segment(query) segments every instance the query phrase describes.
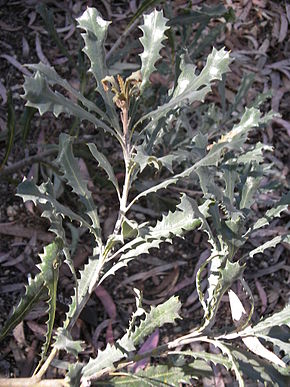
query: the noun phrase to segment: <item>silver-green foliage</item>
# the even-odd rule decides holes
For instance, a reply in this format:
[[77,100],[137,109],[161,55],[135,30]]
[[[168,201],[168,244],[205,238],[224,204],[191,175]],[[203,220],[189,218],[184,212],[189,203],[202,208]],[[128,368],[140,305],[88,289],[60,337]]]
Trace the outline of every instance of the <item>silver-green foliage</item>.
[[[235,281],[240,280],[251,302],[253,298],[244,277],[245,264],[239,261],[237,253],[255,230],[268,225],[273,217],[279,217],[289,204],[289,193],[268,210],[263,218],[254,221],[251,206],[257,198],[260,183],[267,170],[263,155],[263,151],[271,151],[271,147],[260,143],[247,145],[248,133],[255,127],[266,124],[272,117],[271,112],[263,117],[257,106],[247,109],[214,137],[216,141],[210,144],[210,132],[198,127],[192,137],[166,155],[160,155],[159,143],[169,132],[175,142],[174,121],[177,128],[182,126],[180,120],[190,113],[191,103],[203,103],[214,82],[221,79],[229,71],[230,55],[225,49],[212,49],[200,74],[188,59],[182,56],[175,86],[167,95],[163,104],[144,113],[138,120],[133,115],[126,120],[131,102],[144,110],[143,92],[150,84],[150,75],[155,70],[168,26],[162,11],[156,11],[144,16],[141,41],[143,48],[140,73],[134,73],[124,82],[120,76],[117,83],[109,74],[105,59],[104,43],[109,25],[94,8],[88,8],[78,20],[78,26],[85,31],[82,35],[85,43],[84,51],[91,63],[90,70],[95,77],[97,90],[104,102],[104,111],[61,78],[54,69],[41,63],[28,66],[35,71],[33,78],[26,78],[24,85],[26,105],[38,108],[40,114],[50,111],[57,116],[62,113],[73,115],[94,125],[117,140],[123,152],[125,168],[125,178],[122,190],[109,159],[94,142],[86,145],[100,168],[106,173],[115,190],[120,206],[119,216],[111,235],[105,241],[96,204],[75,156],[74,138],[62,132],[59,139],[59,153],[54,163],[65,184],[69,186],[78,203],[73,210],[55,197],[51,180],[38,186],[34,182],[25,180],[19,185],[17,194],[25,201],[30,200],[41,209],[42,213],[51,223],[50,230],[56,234],[56,241],[45,247],[41,257],[40,272],[27,284],[25,294],[2,329],[1,339],[22,320],[24,316],[43,294],[47,294],[48,310],[47,332],[41,360],[45,360],[51,341],[55,315],[58,274],[63,255],[73,274],[75,291],[63,324],[57,329],[52,346],[54,355],[61,349],[77,357],[85,343],[73,340],[70,332],[95,288],[108,277],[137,257],[148,254],[151,250],[197,229],[206,233],[212,252],[199,269],[196,278],[196,286],[205,316],[197,330],[159,347],[149,355],[157,357],[167,352],[167,358],[162,357],[163,364],[151,366],[134,374],[127,372],[116,373],[125,363],[139,360],[138,347],[156,328],[168,324],[179,324],[181,304],[176,296],[146,313],[142,306],[141,294],[137,295],[137,309],[128,325],[128,331],[113,345],[109,345],[86,363],[76,362],[69,365],[65,381],[70,386],[84,384],[114,372],[115,376],[108,381],[108,385],[176,385],[182,382],[189,383],[191,379],[211,370],[207,363],[221,364],[235,372],[239,385],[244,385],[243,375],[258,375],[262,381],[274,374],[281,386],[288,369],[258,358],[249,368],[244,366],[244,354],[231,340],[251,336],[271,343],[286,352],[290,346],[285,337],[271,336],[270,328],[289,324],[289,308],[251,327],[249,323],[254,304],[245,322],[241,322],[230,334],[213,330],[221,299]],[[127,215],[135,202],[187,179],[201,188],[202,196],[199,202],[182,193],[174,210],[168,211],[155,225],[129,220]],[[75,272],[63,222],[73,222],[91,233],[93,238],[92,255],[79,274]],[[129,197],[134,182],[152,165],[161,171],[163,166],[174,174],[155,181],[152,177],[151,185]],[[213,344],[220,350],[219,354],[174,349],[197,340]],[[283,241],[289,241],[289,236],[279,236],[247,253],[248,259]],[[54,89],[55,84],[77,98],[78,104]],[[202,291],[201,278],[206,268],[208,283],[206,291]],[[118,117],[121,108],[121,128]],[[113,87],[109,92],[108,79]],[[179,172],[173,172],[177,164]],[[145,318],[137,321],[145,312]]]

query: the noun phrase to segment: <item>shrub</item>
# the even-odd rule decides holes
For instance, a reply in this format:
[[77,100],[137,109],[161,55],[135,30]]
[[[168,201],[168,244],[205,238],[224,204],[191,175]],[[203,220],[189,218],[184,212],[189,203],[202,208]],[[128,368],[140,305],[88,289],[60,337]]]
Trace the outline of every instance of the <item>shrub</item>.
[[[122,189],[109,160],[97,146],[97,141],[85,144],[91,156],[108,177],[119,201],[119,214],[111,234],[105,241],[99,218],[98,210],[74,154],[74,138],[62,132],[59,138],[59,152],[54,164],[59,169],[63,180],[80,202],[75,208],[69,208],[54,196],[53,183],[49,180],[38,186],[32,181],[25,180],[19,185],[17,194],[25,201],[32,200],[50,222],[56,241],[44,247],[44,253],[40,255],[39,273],[27,284],[25,294],[2,329],[0,338],[4,339],[39,299],[46,295],[48,307],[47,333],[39,364],[33,376],[22,385],[39,383],[51,362],[62,350],[77,357],[82,352],[83,342],[72,339],[71,330],[94,290],[106,279],[140,255],[144,256],[165,243],[171,243],[173,238],[200,230],[206,233],[211,247],[210,257],[199,267],[196,278],[196,287],[204,315],[199,327],[144,354],[137,353],[141,344],[159,326],[179,323],[181,304],[176,295],[147,312],[142,308],[142,294],[136,289],[136,310],[128,323],[128,330],[114,345],[110,344],[87,362],[76,361],[68,365],[65,379],[51,381],[51,385],[85,386],[95,382],[110,385],[177,385],[190,382],[204,372],[211,372],[208,363],[220,364],[234,372],[240,387],[248,377],[278,386],[286,385],[289,369],[279,354],[288,352],[290,343],[285,340],[282,324],[289,324],[289,306],[251,327],[250,321],[254,308],[253,296],[244,278],[244,271],[248,260],[255,255],[284,241],[289,243],[289,235],[278,236],[243,255],[237,254],[254,231],[269,224],[270,220],[279,216],[289,205],[289,193],[284,196],[257,221],[251,208],[256,199],[261,182],[270,167],[264,162],[263,151],[271,151],[271,147],[262,143],[250,144],[246,142],[251,129],[267,124],[274,113],[260,114],[258,100],[238,117],[228,116],[222,130],[219,125],[221,112],[219,107],[203,102],[216,81],[221,80],[230,69],[230,54],[224,49],[212,49],[200,74],[184,54],[177,63],[174,84],[157,107],[153,107],[145,101],[150,87],[150,75],[156,70],[155,65],[161,58],[160,52],[168,29],[168,21],[159,10],[144,16],[141,60],[141,69],[126,77],[108,75],[105,59],[104,44],[109,23],[103,19],[96,9],[89,7],[77,21],[85,43],[84,51],[91,63],[90,69],[97,83],[97,91],[103,101],[102,108],[89,100],[59,76],[54,69],[41,63],[28,66],[34,71],[34,77],[24,79],[26,105],[38,109],[40,114],[52,111],[56,117],[62,113],[75,116],[94,125],[98,132],[112,136],[122,151],[124,164],[124,180]],[[148,222],[140,224],[128,214],[137,201],[186,179],[200,188],[203,195],[197,200],[180,191],[179,202],[154,225]],[[63,222],[72,222],[91,233],[93,241],[93,253],[83,269],[76,274]],[[74,280],[74,294],[64,321],[53,338],[59,268],[64,262],[69,266]],[[230,331],[215,327],[220,300],[228,292],[234,325]],[[191,137],[185,134],[186,121],[194,104],[202,120]],[[194,353],[187,345],[196,341],[212,344],[220,350],[217,354],[204,351]],[[231,287],[236,281],[240,281],[251,306],[248,313]],[[125,367],[147,357],[155,358],[155,362],[144,370],[133,373]],[[145,168],[151,179],[150,185],[141,190],[137,184],[142,178]],[[201,276],[207,270],[207,289],[202,291]],[[167,154],[162,154],[161,143],[166,140],[169,145]],[[57,90],[62,90],[74,96],[75,102]],[[265,347],[266,342],[274,346],[275,353]],[[155,169],[161,172],[156,182]],[[275,337],[271,332],[275,325]]]

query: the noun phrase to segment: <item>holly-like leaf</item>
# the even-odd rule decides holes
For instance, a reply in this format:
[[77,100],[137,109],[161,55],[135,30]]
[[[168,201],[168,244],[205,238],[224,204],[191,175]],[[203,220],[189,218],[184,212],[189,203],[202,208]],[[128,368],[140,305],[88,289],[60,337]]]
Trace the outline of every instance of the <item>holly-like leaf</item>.
[[[250,336],[252,335],[271,343],[274,345],[279,347],[286,355],[290,353],[289,331],[290,325],[290,304],[288,304],[279,312],[275,313],[271,316],[264,319],[252,327],[248,327],[239,333],[241,337],[246,336]],[[283,330],[285,326],[289,329]]]
[[145,338],[149,336],[155,329],[162,326],[167,323],[174,323],[177,318],[180,318],[179,313],[181,306],[181,304],[177,297],[173,296],[167,301],[161,304],[156,307],[151,307],[150,312],[145,314],[145,319],[141,321],[140,325],[131,332],[130,337],[132,339],[135,346],[143,342]]
[[51,341],[52,336],[55,317],[56,308],[57,292],[57,288],[60,263],[61,265],[60,255],[63,245],[61,240],[57,239],[56,241],[44,247],[44,253],[39,255],[41,259],[41,263],[37,265],[41,272],[44,280],[44,284],[48,290],[49,299],[47,300],[48,306],[48,321],[46,322],[47,330],[45,338],[45,342],[42,348],[41,359],[41,363],[45,357]]
[[[197,278],[196,278],[198,293],[201,303],[204,309],[204,320],[201,330],[210,329],[214,323],[216,314],[222,297],[234,282],[241,277],[245,267],[240,265],[239,262],[231,262],[228,258],[228,251],[226,245],[220,250],[213,249],[211,255],[206,262],[202,265],[197,274]],[[208,296],[206,300],[201,290],[201,273],[209,262],[211,263],[208,279],[208,287],[207,292]]]
[[82,382],[85,383],[86,378],[91,376],[106,368],[114,369],[114,363],[122,359],[127,357],[129,352],[135,349],[132,339],[125,335],[123,338],[117,341],[116,345],[107,344],[107,346],[104,351],[99,350],[96,358],[94,359],[90,358],[89,362],[83,367],[82,372]]
[[276,217],[280,217],[282,212],[286,210],[290,204],[290,192],[286,193],[288,194],[283,195],[281,199],[270,209],[265,213],[265,216],[261,218],[254,224],[253,229],[254,230],[258,229],[267,225],[269,225],[269,223],[272,219]]
[[290,329],[290,304],[288,304],[279,312],[274,313],[273,315],[266,318],[262,320],[251,328],[252,327],[248,327],[244,332],[246,332],[244,333],[251,332],[255,334],[259,334],[268,335],[271,330],[274,326],[280,326],[285,325],[289,327]]
[[38,70],[33,77],[25,77],[25,82],[23,86],[25,93],[22,98],[27,99],[26,106],[37,108],[40,114],[42,115],[47,112],[52,112],[57,118],[61,113],[65,113],[70,116],[73,115],[81,120],[87,120],[96,126],[101,128],[115,137],[116,133],[103,121],[95,117],[95,115],[86,110],[79,105],[75,104],[74,102],[57,91],[53,91],[49,86],[47,81]]
[[63,176],[71,187],[73,192],[77,194],[80,200],[84,205],[86,209],[86,213],[89,217],[91,219],[93,232],[97,242],[100,246],[102,244],[101,239],[101,235],[100,224],[97,209],[95,204],[93,200],[91,192],[87,189],[87,182],[83,179],[77,160],[74,156],[72,147],[73,141],[72,137],[64,133],[62,133],[59,138],[59,153],[56,162],[59,164],[60,168],[64,175]]
[[261,245],[254,249],[249,252],[249,256],[252,258],[255,255],[259,253],[263,253],[266,249],[274,247],[278,244],[282,242],[286,242],[286,243],[290,244],[290,234],[282,236],[279,235]]
[[262,359],[248,351],[242,349],[232,348],[232,354],[236,360],[239,365],[239,368],[244,375],[251,379],[256,383],[259,381],[265,384],[275,387],[287,386],[289,379],[289,370],[278,366],[273,365],[266,360]]
[[[263,358],[281,367],[286,367],[286,364],[275,354],[265,347],[255,335],[249,335],[245,336],[241,336],[242,340],[245,345],[250,351]],[[231,309],[232,317],[234,321],[236,326],[240,326],[243,319],[243,315],[247,314],[242,303],[237,295],[230,289],[229,294],[230,305]]]
[[111,96],[111,93],[107,93],[104,89],[101,82],[108,74],[108,70],[105,61],[105,55],[104,44],[107,34],[108,27],[111,22],[104,20],[99,12],[94,8],[88,6],[84,13],[77,19],[78,27],[84,29],[85,33],[82,34],[85,44],[83,50],[90,60],[91,64],[90,70],[93,74],[97,83],[97,90],[101,95],[106,105],[107,113],[111,120],[115,128],[119,128],[119,122]]
[[[50,226],[49,231],[53,232],[63,243],[63,251],[65,259],[64,263],[65,262],[69,267],[74,279],[76,285],[77,283],[77,278],[70,252],[70,248],[66,239],[65,231],[62,224],[63,220],[62,215],[56,212],[56,210],[49,201],[41,205],[43,211],[41,216],[47,218],[50,222]],[[51,185],[46,185],[47,189],[53,189]],[[51,190],[50,194],[53,194],[52,190]]]
[[252,149],[249,150],[244,153],[237,158],[237,163],[241,163],[245,164],[253,162],[254,159],[257,164],[258,164],[262,163],[264,159],[263,154],[264,151],[273,151],[273,147],[259,142],[253,146]]
[[189,356],[194,358],[195,359],[201,359],[206,361],[210,363],[211,362],[216,365],[220,364],[226,367],[228,370],[231,369],[231,362],[228,360],[229,359],[221,354],[216,354],[204,351],[198,352],[186,350],[184,351],[177,351],[169,352],[169,355],[176,355],[178,354],[182,356]]
[[84,349],[82,348],[83,342],[79,340],[76,341],[72,339],[70,333],[63,328],[59,328],[57,331],[57,335],[55,336],[55,340],[54,347],[55,347],[59,350],[64,350],[69,353],[73,354],[76,358],[77,357],[79,352],[80,352]]
[[173,114],[177,110],[185,107],[191,104],[195,101],[203,101],[205,97],[211,89],[211,84],[214,80],[221,79],[222,74],[229,70],[229,66],[230,62],[229,53],[223,49],[219,50],[213,49],[212,53],[208,56],[207,62],[202,72],[198,75],[195,74],[196,67],[182,59],[181,64],[181,72],[178,78],[177,86],[171,95],[169,101],[160,106],[155,110],[144,115],[135,125],[135,127],[147,120],[149,121],[145,128],[142,130],[137,138],[145,132],[150,138],[151,147],[162,131],[162,129],[166,124],[167,115]]
[[141,65],[142,82],[140,87],[141,91],[146,87],[149,82],[149,78],[152,72],[156,70],[155,64],[161,57],[159,53],[163,46],[162,42],[166,37],[165,32],[169,27],[166,26],[168,19],[165,18],[162,11],[157,11],[156,9],[148,15],[144,15],[144,24],[139,28],[143,31],[143,35],[140,40],[145,50],[140,55],[142,66]]
[[24,317],[38,301],[43,294],[48,291],[49,298],[47,302],[49,307],[48,312],[49,317],[47,323],[47,330],[45,344],[43,345],[41,358],[44,358],[50,343],[55,316],[56,304],[56,295],[58,276],[60,261],[60,256],[62,249],[62,243],[59,239],[54,242],[44,247],[44,253],[39,255],[41,259],[41,263],[37,265],[40,271],[28,284],[24,295],[21,299],[17,307],[14,308],[11,315],[5,323],[0,334],[0,341],[4,339],[11,330],[22,321]]
[[25,201],[31,200],[35,205],[40,204],[40,205],[50,203],[54,209],[56,213],[67,217],[71,220],[75,220],[81,225],[83,225],[89,229],[91,229],[90,224],[83,218],[77,214],[67,207],[58,202],[51,194],[52,190],[50,180],[38,186],[33,182],[28,180],[24,180],[17,188],[17,193],[16,195],[21,197]]
[[[120,261],[131,259],[136,257],[141,254],[147,254],[151,248],[158,248],[162,242],[171,242],[173,236],[182,237],[186,231],[193,230],[201,225],[201,221],[190,199],[184,194],[181,196],[181,202],[177,206],[175,212],[170,212],[166,215],[163,215],[162,221],[158,221],[156,225],[148,228],[139,229],[140,236],[134,239],[126,244],[113,255],[115,256],[121,254]],[[210,201],[208,201],[198,208],[203,212],[205,212],[210,204]]]
[[38,273],[33,280],[32,278],[29,283],[25,287],[25,293],[22,297],[19,303],[12,311],[11,315],[7,319],[4,324],[0,333],[0,342],[6,337],[8,333],[12,330],[22,321],[25,316],[31,309],[39,300],[40,298],[47,290],[45,286],[43,277],[42,273]]
[[38,73],[44,78],[45,78],[48,83],[53,86],[55,85],[59,85],[62,87],[72,95],[83,104],[83,106],[87,108],[89,112],[95,112],[102,117],[105,121],[109,122],[109,120],[105,113],[100,109],[91,101],[84,97],[84,95],[77,90],[71,86],[69,82],[61,78],[54,68],[50,66],[44,64],[41,62],[37,64],[30,64],[26,66]]
[[83,270],[80,271],[80,277],[77,282],[77,290],[73,296],[63,325],[64,328],[69,330],[73,326],[77,319],[83,308],[86,304],[91,294],[99,279],[101,267],[101,263],[99,257],[99,248],[94,248],[92,257],[90,257],[88,262],[85,266]]

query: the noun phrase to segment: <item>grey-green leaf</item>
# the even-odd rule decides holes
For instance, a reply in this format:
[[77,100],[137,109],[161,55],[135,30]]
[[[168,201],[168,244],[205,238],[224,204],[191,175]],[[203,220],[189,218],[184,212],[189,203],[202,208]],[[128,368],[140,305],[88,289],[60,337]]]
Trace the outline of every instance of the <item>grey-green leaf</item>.
[[84,367],[82,371],[83,378],[82,379],[83,381],[87,378],[108,367],[114,370],[114,363],[128,356],[128,352],[135,350],[132,339],[125,335],[122,339],[118,340],[116,345],[107,344],[107,345],[104,351],[99,350],[96,358],[94,359],[90,358],[89,362]]
[[149,78],[152,72],[156,69],[155,64],[160,57],[161,57],[159,53],[162,47],[163,47],[162,42],[166,37],[164,32],[170,27],[166,27],[167,19],[163,16],[163,12],[155,10],[148,15],[144,15],[144,24],[139,28],[143,31],[143,35],[140,40],[144,48],[144,52],[140,54],[142,65],[141,67],[142,81],[140,88],[142,90],[146,87],[149,82]]
[[101,116],[104,120],[109,121],[109,120],[105,113],[100,109],[94,103],[89,100],[81,93],[73,87],[71,86],[69,82],[61,78],[54,68],[50,66],[44,64],[40,62],[41,63],[35,64],[29,64],[27,67],[31,69],[40,73],[47,81],[51,86],[56,84],[61,86],[77,99],[90,111],[95,112]]
[[42,205],[47,203],[47,202],[51,204],[55,210],[56,214],[60,214],[61,216],[65,216],[72,220],[76,221],[82,225],[85,225],[88,229],[92,229],[89,223],[79,215],[74,212],[60,203],[52,196],[51,191],[52,191],[51,187],[51,183],[49,180],[45,183],[38,186],[33,182],[28,180],[24,180],[17,188],[17,196],[21,196],[24,201],[32,200],[35,205],[39,204]]
[[22,297],[19,303],[13,310],[11,314],[5,322],[0,333],[0,341],[2,341],[12,329],[13,329],[22,321],[24,317],[38,301],[44,293],[46,289],[44,284],[44,280],[42,274],[38,273],[25,287],[25,293]]
[[96,126],[101,128],[115,137],[116,133],[103,121],[98,119],[94,115],[61,94],[57,91],[53,91],[49,86],[47,80],[37,71],[34,77],[25,77],[24,89],[25,93],[22,97],[27,100],[26,106],[37,108],[41,115],[48,111],[53,113],[57,118],[61,113],[65,113],[69,115],[73,115],[83,120],[87,120]]
[[66,319],[63,325],[64,328],[69,329],[73,326],[83,308],[86,304],[99,278],[101,267],[98,248],[95,248],[93,252],[93,256],[89,258],[88,262],[85,266],[83,270],[80,271],[80,278],[78,279],[77,286],[78,292],[73,295],[66,317]]
[[155,307],[151,307],[150,312],[145,314],[145,319],[141,321],[140,325],[130,334],[130,337],[133,341],[134,345],[138,345],[147,337],[158,327],[160,327],[167,323],[174,323],[177,318],[180,318],[179,313],[181,307],[181,303],[175,295],[167,301],[162,304]]
[[258,229],[267,225],[269,225],[269,223],[272,219],[276,217],[280,217],[282,211],[288,210],[287,209],[290,204],[290,190],[287,194],[283,195],[281,199],[270,209],[266,212],[265,216],[259,219],[258,220],[254,225],[253,230]]
[[274,247],[278,244],[282,242],[286,242],[286,243],[290,244],[290,234],[282,236],[280,235],[279,235],[261,245],[254,249],[249,252],[249,256],[252,258],[255,255],[259,253],[263,253],[266,249]]
[[54,345],[58,350],[64,350],[69,353],[73,354],[76,358],[79,355],[77,354],[83,350],[83,347],[82,349],[83,342],[79,340],[76,340],[78,341],[73,340],[69,332],[63,328],[59,328],[57,331],[57,334],[55,338],[56,339]]
[[166,365],[158,365],[156,366],[150,366],[145,369],[147,370],[141,370],[136,373],[132,374],[128,374],[121,377],[115,377],[109,381],[109,385],[114,386],[132,386],[130,387],[149,386],[163,387],[167,386],[174,387],[181,385],[181,383],[189,384],[190,382],[191,375],[187,374],[183,371],[182,367],[170,367]]
[[115,188],[118,195],[119,200],[120,198],[120,192],[118,182],[113,170],[113,169],[109,161],[103,153],[99,152],[95,144],[91,143],[87,144],[94,158],[98,161],[99,165],[107,174],[109,179],[113,184]]
[[63,176],[84,205],[86,209],[86,213],[90,218],[92,223],[92,227],[97,243],[101,246],[101,235],[100,224],[97,209],[95,204],[93,200],[91,192],[87,189],[87,182],[83,179],[77,160],[74,156],[72,147],[73,141],[72,137],[64,133],[62,133],[59,138],[59,153],[56,161],[60,165],[60,169],[64,174]]
[[101,82],[108,74],[108,70],[105,61],[105,55],[104,44],[107,34],[108,27],[111,22],[104,20],[96,8],[88,7],[84,13],[77,19],[78,27],[84,29],[85,33],[82,34],[85,44],[85,46],[83,50],[90,60],[91,64],[91,68],[90,69],[96,79],[98,92],[100,93],[106,105],[107,112],[115,128],[119,128],[118,118],[112,100],[110,93],[105,92]]
[[61,265],[60,255],[63,245],[61,239],[56,241],[44,247],[44,253],[39,255],[41,259],[41,263],[37,265],[41,272],[44,280],[44,284],[48,290],[49,299],[47,300],[48,306],[48,319],[46,323],[47,327],[47,331],[45,337],[45,342],[42,348],[41,361],[43,361],[45,357],[51,341],[52,336],[55,317],[56,307],[57,289],[60,263]]

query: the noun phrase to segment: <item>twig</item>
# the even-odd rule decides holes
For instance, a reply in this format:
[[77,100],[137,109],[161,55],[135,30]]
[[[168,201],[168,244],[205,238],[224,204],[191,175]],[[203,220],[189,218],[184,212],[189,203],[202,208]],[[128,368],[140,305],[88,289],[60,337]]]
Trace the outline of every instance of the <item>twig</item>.
[[0,170],[0,175],[4,176],[10,174],[11,174],[20,170],[24,167],[32,164],[36,162],[42,161],[45,157],[58,153],[58,149],[51,149],[49,150],[43,151],[43,152],[26,158],[15,163],[7,167],[2,170]]
[[119,47],[123,39],[138,25],[139,19],[138,17],[122,34],[113,45],[109,51],[106,55],[106,60],[108,60],[116,49]]
[[0,386],[3,387],[68,387],[68,383],[63,379],[52,379],[40,380],[34,377],[30,378],[26,378],[8,379],[0,379]]

